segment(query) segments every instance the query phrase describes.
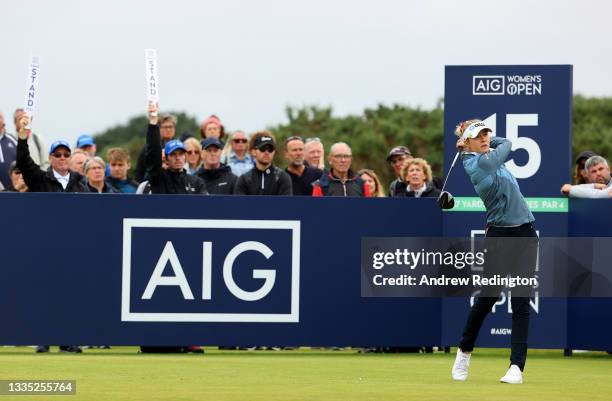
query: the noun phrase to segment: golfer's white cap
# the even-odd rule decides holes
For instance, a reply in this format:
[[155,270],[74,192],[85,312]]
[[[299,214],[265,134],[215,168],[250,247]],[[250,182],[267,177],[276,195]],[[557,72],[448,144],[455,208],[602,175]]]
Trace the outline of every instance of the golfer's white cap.
[[484,130],[488,130],[489,132],[493,132],[493,130],[489,127],[482,121],[478,121],[471,124],[467,127],[463,133],[462,138],[465,139],[476,138],[480,132]]

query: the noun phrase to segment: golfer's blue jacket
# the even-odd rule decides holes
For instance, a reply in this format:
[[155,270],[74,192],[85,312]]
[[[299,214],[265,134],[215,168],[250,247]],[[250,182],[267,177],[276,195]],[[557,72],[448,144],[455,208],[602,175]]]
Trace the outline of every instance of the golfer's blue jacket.
[[527,205],[516,180],[504,164],[511,151],[512,143],[505,138],[493,137],[490,144],[491,151],[485,153],[463,152],[462,157],[463,165],[477,193],[482,200],[486,208],[487,226],[518,226],[535,220]]

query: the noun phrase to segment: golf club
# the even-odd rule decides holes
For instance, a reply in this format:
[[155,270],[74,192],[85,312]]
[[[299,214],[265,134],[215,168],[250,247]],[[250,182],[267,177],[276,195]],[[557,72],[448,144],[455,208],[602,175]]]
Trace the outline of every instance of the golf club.
[[459,156],[460,152],[458,151],[455,156],[447,174],[444,181],[442,189],[437,201],[438,204],[441,209],[452,209],[454,206],[454,199],[451,193],[447,191],[445,191],[445,187],[448,179],[455,164]]

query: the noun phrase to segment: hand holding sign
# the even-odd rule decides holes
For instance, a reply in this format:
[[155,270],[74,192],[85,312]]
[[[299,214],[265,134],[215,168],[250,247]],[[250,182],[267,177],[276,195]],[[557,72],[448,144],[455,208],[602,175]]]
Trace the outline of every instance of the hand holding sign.
[[157,102],[153,101],[149,101],[148,106],[148,113],[149,123],[152,125],[156,125],[158,122],[158,110],[159,110]]
[[29,130],[30,132],[29,125],[31,120],[27,113],[24,112],[19,118],[18,131],[18,135],[19,139],[26,139],[28,138]]

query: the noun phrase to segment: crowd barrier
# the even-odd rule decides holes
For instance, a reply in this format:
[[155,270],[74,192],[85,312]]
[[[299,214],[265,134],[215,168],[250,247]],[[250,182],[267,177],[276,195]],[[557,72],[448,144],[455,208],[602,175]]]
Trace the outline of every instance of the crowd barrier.
[[[360,292],[360,246],[363,237],[443,236],[443,221],[454,212],[441,212],[433,199],[269,197],[157,196],[74,194],[24,194],[2,193],[0,199],[3,215],[2,279],[0,283],[0,309],[4,322],[0,335],[0,344],[166,345],[171,344],[249,345],[373,346],[456,345],[469,302],[465,299],[364,298]],[[532,319],[531,346],[542,348],[612,349],[612,299],[540,299],[538,315]],[[610,220],[609,201],[571,201],[569,213],[536,214],[536,218],[567,220],[568,236],[608,236],[612,230],[605,222]],[[480,346],[508,345],[509,333],[502,331],[481,337]],[[463,213],[484,223],[484,213]],[[511,316],[500,316],[508,327]]]

